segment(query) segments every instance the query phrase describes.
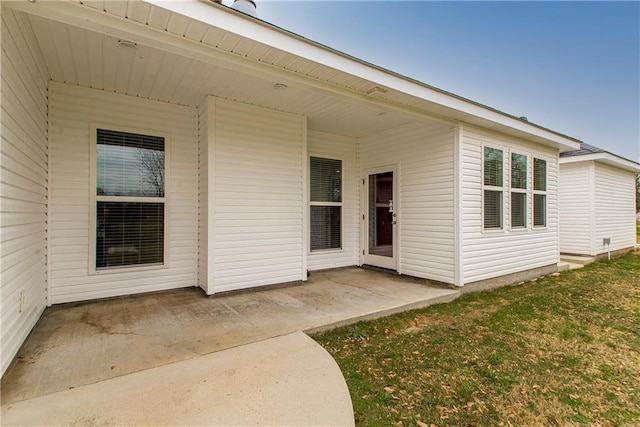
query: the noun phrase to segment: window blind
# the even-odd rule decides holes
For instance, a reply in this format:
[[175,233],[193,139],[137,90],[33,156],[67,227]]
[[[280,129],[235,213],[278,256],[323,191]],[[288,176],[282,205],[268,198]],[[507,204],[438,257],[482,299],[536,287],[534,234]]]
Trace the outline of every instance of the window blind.
[[164,138],[109,130],[97,129],[97,186],[96,190],[98,195],[141,197],[164,197],[164,175],[165,167]]
[[489,147],[484,147],[484,185],[490,186],[501,187],[503,186],[503,152],[502,150]]
[[164,263],[165,202],[165,139],[161,137],[102,129],[96,129],[96,138],[96,229],[95,268],[102,268]]
[[310,157],[310,247],[311,251],[326,249],[341,249],[341,224],[342,202],[342,160],[314,157]]

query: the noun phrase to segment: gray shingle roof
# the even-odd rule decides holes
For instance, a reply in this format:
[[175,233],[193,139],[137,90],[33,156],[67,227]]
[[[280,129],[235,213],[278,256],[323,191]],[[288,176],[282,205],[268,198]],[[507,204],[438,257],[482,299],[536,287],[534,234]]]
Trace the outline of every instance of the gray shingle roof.
[[570,157],[590,154],[599,153],[605,153],[612,154],[602,149],[585,143],[581,143],[581,148],[577,150],[568,151],[560,153],[560,157]]

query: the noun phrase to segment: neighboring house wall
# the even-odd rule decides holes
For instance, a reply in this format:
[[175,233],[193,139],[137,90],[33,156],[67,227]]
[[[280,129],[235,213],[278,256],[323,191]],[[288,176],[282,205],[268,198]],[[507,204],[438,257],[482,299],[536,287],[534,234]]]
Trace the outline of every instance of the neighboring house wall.
[[[558,247],[558,163],[556,150],[513,138],[465,126],[462,141],[462,163],[463,221],[462,225],[463,277],[465,284],[540,267],[556,264],[559,260]],[[528,181],[530,189],[533,182],[532,157],[536,157],[547,161],[547,227],[532,227],[532,203],[528,202],[527,228],[510,230],[510,209],[508,197],[503,205],[504,226],[502,230],[483,230],[483,148],[485,144],[489,146],[502,149],[507,153],[512,150],[529,156],[528,171]],[[505,156],[506,186],[508,186],[508,172],[510,168],[510,155]]]
[[454,133],[452,127],[436,123],[415,123],[360,139],[360,162],[362,174],[366,174],[368,169],[397,163],[398,176],[399,206],[398,226],[399,230],[398,269],[400,273],[454,284]]
[[306,153],[306,119],[300,116],[219,99],[208,104],[207,118],[215,122],[209,128],[208,150],[212,150],[214,161],[208,163],[208,184],[214,183],[215,188],[207,188],[209,213],[208,238],[214,244],[208,248],[210,261],[207,290],[209,294],[219,292],[306,279],[306,245],[303,219],[306,214]]
[[359,191],[362,187],[358,162],[356,139],[314,131],[308,131],[308,156],[314,156],[342,160],[343,176],[342,184],[343,188],[342,193],[342,248],[338,250],[325,250],[309,252],[308,257],[308,270],[315,270],[355,265],[359,264],[360,236],[359,231],[360,219],[360,210]]
[[46,307],[47,219],[48,144],[47,139],[47,92],[48,72],[25,15],[4,7],[1,14],[1,76],[2,80],[1,103],[1,151],[2,161],[0,165],[1,189],[0,198],[2,217],[0,226],[1,238],[0,262],[2,273],[0,288],[1,296],[0,375],[2,375]]
[[[196,285],[197,228],[197,110],[183,107],[51,82],[50,89],[51,182],[50,233],[50,304],[191,286]],[[90,157],[91,125],[95,123],[129,131],[150,131],[168,134],[166,198],[165,213],[168,235],[165,243],[168,247],[168,256],[163,267],[125,268],[90,274],[90,235],[96,232],[94,222],[90,217],[90,194],[96,190],[90,187]]]
[[636,243],[635,226],[635,174],[600,162],[595,162],[595,228],[593,245],[596,254],[606,253],[608,248],[603,243],[603,238],[611,238],[610,249],[611,251],[633,247]]
[[593,239],[592,235],[593,231],[592,222],[594,211],[595,200],[592,193],[594,176],[594,162],[580,162],[560,165],[559,189],[560,239],[560,252],[570,254],[594,254],[592,245]]

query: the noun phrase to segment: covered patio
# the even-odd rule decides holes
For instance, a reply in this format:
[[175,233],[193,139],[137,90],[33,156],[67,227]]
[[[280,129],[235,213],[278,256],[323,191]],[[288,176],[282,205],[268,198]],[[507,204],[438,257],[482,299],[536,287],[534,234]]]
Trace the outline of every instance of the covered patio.
[[374,269],[351,267],[313,273],[304,284],[210,297],[197,288],[190,288],[80,303],[57,305],[47,309],[2,380],[2,411],[13,404],[46,395],[201,357],[212,353],[301,331],[311,333],[403,311],[451,301],[460,295],[459,291],[429,285],[425,281]]

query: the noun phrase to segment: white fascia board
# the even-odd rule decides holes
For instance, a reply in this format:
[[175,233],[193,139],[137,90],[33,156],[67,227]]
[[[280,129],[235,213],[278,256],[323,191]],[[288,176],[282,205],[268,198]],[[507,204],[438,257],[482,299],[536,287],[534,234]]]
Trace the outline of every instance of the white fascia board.
[[490,108],[425,85],[332,49],[262,21],[246,16],[227,7],[214,4],[207,0],[174,1],[166,0],[144,0],[148,3],[238,35],[296,55],[370,81],[376,84],[404,93],[412,95],[459,112],[466,116],[480,119],[549,141],[560,150],[573,150],[579,148],[579,142],[574,139],[524,121],[520,119]]
[[608,153],[593,153],[591,154],[580,155],[560,158],[560,164],[567,164],[583,162],[596,161],[636,173],[640,173],[640,164]]

